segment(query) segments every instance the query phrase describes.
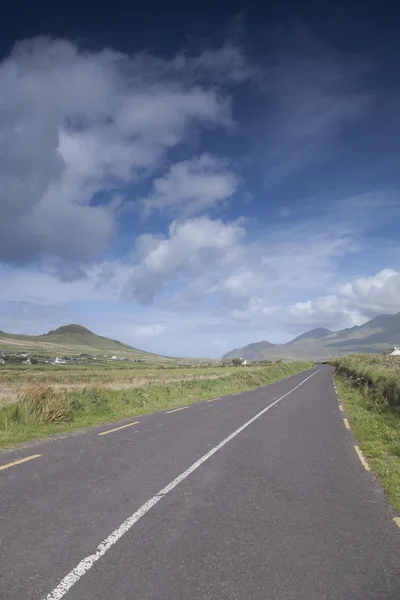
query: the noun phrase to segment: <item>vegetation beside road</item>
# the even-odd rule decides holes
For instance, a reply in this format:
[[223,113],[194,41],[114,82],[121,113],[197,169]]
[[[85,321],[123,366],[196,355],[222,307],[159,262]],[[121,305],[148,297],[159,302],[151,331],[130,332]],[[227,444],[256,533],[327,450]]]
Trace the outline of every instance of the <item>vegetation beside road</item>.
[[386,403],[393,407],[400,407],[400,362],[399,357],[387,355],[376,355],[354,354],[330,361],[336,368],[338,374],[349,380],[351,384],[363,390],[366,395],[373,397],[378,404]]
[[361,448],[372,468],[380,480],[392,504],[400,511],[400,361],[396,357],[373,355],[352,355],[331,362],[336,368],[336,380],[340,396],[346,409],[351,426]]
[[[249,390],[271,383],[313,367],[313,363],[305,361],[292,363],[279,363],[263,366],[253,366],[196,368],[184,370],[186,377],[177,377],[179,369],[145,369],[137,368],[118,370],[114,374],[121,385],[113,388],[109,385],[112,374],[99,372],[97,384],[93,379],[90,385],[75,388],[57,387],[44,380],[39,380],[25,389],[20,395],[17,402],[0,404],[0,447],[5,448],[27,441],[74,430],[188,404],[222,395]],[[135,377],[139,379],[140,384],[135,386]],[[125,377],[119,377],[122,372]]]
[[85,365],[68,364],[64,365],[33,365],[29,366],[19,365],[2,366],[0,370],[0,404],[16,402],[26,388],[40,383],[52,386],[55,390],[81,391],[85,388],[101,388],[107,390],[124,390],[144,386],[150,383],[164,384],[190,380],[199,380],[227,376],[236,371],[235,367],[192,366],[172,365],[160,365],[137,363],[116,362],[107,363],[89,363]]

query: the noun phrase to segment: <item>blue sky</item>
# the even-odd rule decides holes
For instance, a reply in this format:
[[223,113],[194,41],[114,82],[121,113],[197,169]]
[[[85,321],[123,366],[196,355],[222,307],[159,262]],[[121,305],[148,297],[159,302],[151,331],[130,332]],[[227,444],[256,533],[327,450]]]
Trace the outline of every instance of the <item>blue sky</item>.
[[0,75],[0,156],[0,330],[36,334],[72,322],[144,349],[170,355],[219,356],[229,349],[262,339],[281,343],[314,326],[336,329],[359,324],[376,315],[400,311],[399,225],[400,221],[400,134],[398,64],[400,52],[394,14],[374,2],[366,3],[363,13],[344,2],[315,1],[301,4],[288,2],[262,9],[249,2],[225,7],[205,3],[193,10],[175,3],[157,11],[148,3],[138,11],[113,2],[113,12],[86,3],[55,10],[50,3],[29,13],[20,1],[2,25]]

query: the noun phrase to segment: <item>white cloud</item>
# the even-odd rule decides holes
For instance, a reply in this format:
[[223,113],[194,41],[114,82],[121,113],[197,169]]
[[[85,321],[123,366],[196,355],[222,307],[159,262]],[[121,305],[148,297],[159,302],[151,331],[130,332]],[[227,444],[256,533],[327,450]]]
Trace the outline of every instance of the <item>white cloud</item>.
[[303,325],[308,324],[329,326],[337,329],[358,325],[375,316],[387,313],[394,313],[399,311],[400,283],[400,273],[392,269],[385,269],[372,276],[359,278],[353,281],[340,286],[337,293],[319,297],[305,302],[298,302],[290,307],[289,314],[300,321]]
[[235,193],[238,183],[238,178],[234,173],[228,170],[226,161],[208,154],[204,154],[199,157],[177,163],[172,166],[164,177],[156,178],[153,183],[153,189],[149,196],[143,200],[144,209],[146,214],[155,209],[162,210],[169,209],[180,214],[187,215],[202,212],[228,198]]
[[203,216],[183,221],[175,221],[170,225],[168,237],[147,235],[139,237],[136,243],[136,251],[133,256],[136,262],[132,269],[130,278],[125,287],[125,293],[144,302],[150,302],[170,284],[175,283],[177,279],[186,283],[201,276],[205,273],[210,277],[235,264],[237,259],[239,242],[243,237],[245,233],[244,227],[237,222],[226,223]]
[[[0,64],[0,86],[2,90],[0,121],[0,198],[1,208],[0,233],[0,260],[11,262],[35,260],[54,255],[66,263],[83,263],[99,258],[117,232],[116,203],[99,205],[92,202],[95,193],[109,189],[113,191],[152,173],[160,164],[167,151],[184,141],[194,125],[231,126],[229,100],[213,82],[206,82],[210,54],[163,61],[163,76],[159,77],[160,61],[152,55],[130,57],[112,51],[82,52],[71,42],[41,38],[18,44],[9,57]],[[223,170],[222,174],[234,187],[233,176]],[[204,80],[197,84],[195,73],[200,69]],[[226,59],[216,51],[216,62]],[[224,196],[224,191],[216,189],[217,198]]]

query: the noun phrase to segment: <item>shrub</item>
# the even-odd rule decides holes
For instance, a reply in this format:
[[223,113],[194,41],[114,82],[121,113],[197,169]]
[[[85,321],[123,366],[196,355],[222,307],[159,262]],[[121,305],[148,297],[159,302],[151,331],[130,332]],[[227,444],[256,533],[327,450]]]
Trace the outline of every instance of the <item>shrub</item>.
[[242,361],[243,362],[241,358],[233,358],[231,364],[235,366],[237,366],[242,365]]
[[110,410],[110,404],[107,395],[107,391],[100,388],[90,388],[85,388],[81,391],[74,392],[70,393],[71,399],[70,403],[73,410],[77,412],[91,412],[102,413]]

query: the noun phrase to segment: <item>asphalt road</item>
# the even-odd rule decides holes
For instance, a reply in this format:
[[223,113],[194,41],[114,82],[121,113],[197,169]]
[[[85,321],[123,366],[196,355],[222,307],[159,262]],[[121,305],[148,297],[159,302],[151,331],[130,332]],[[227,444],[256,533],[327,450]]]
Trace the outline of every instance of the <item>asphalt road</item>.
[[366,471],[354,449],[352,432],[345,427],[333,385],[331,367],[323,366],[260,389],[189,406],[181,410],[140,417],[137,424],[103,435],[98,434],[128,423],[122,423],[0,454],[0,467],[37,454],[41,456],[0,470],[0,598],[4,600],[225,600],[400,600],[400,530],[392,519],[396,516],[372,474]]

